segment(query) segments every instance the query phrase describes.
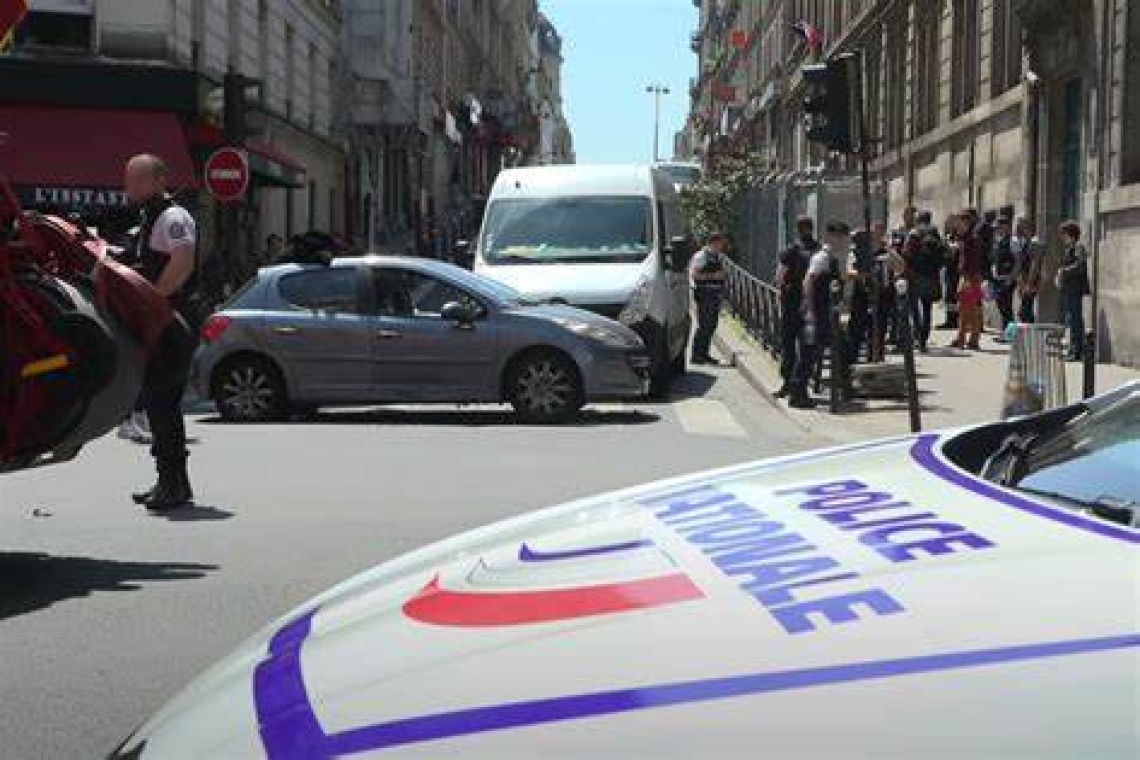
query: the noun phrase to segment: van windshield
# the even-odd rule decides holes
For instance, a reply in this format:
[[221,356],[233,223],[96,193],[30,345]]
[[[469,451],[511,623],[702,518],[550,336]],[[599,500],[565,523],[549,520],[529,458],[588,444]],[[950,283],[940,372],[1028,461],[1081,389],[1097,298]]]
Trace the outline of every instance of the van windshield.
[[486,262],[493,264],[523,264],[607,262],[640,262],[648,256],[652,248],[653,234],[651,204],[647,198],[630,197],[577,196],[571,197],[496,200],[488,208],[481,249]]

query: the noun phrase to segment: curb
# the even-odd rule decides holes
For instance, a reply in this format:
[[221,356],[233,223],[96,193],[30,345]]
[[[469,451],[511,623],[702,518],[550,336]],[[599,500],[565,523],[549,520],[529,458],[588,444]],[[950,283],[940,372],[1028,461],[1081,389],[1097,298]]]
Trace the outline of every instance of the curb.
[[[713,342],[716,349],[730,360],[731,364],[752,388],[787,419],[805,432],[835,441],[843,440],[823,430],[827,425],[819,424],[822,420],[817,412],[809,411],[794,413],[774,395],[775,392],[751,365],[750,359],[754,352],[739,349],[741,345],[735,344],[718,329],[714,335]],[[816,418],[817,424],[811,424],[807,418]],[[756,361],[766,361],[762,357]]]

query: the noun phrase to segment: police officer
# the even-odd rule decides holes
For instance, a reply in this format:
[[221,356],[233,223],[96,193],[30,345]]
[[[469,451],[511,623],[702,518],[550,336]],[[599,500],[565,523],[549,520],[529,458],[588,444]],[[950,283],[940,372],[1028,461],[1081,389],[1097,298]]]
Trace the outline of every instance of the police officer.
[[821,247],[814,237],[814,221],[809,217],[802,217],[796,222],[797,240],[781,254],[775,278],[780,298],[780,321],[781,357],[780,370],[782,384],[775,394],[778,398],[787,397],[791,392],[799,354],[803,321],[802,317],[803,283],[811,256]]
[[197,321],[193,312],[196,263],[196,225],[190,213],[171,198],[166,189],[167,167],[158,156],[143,154],[129,159],[125,172],[125,187],[128,197],[141,211],[136,257],[138,269],[171,304],[176,316],[160,338],[147,367],[141,399],[149,420],[153,439],[151,449],[158,472],[157,482],[149,490],[133,495],[134,501],[154,511],[164,511],[191,504],[193,495],[187,472],[186,434],[181,407],[195,345],[195,338],[190,326]]
[[727,238],[723,233],[715,232],[708,236],[704,247],[695,254],[690,264],[690,275],[697,314],[697,325],[693,340],[692,364],[714,365],[718,363],[710,354],[711,341],[716,329],[722,302],[725,277],[724,255],[727,247]]
[[831,283],[840,278],[851,248],[850,227],[845,223],[836,221],[828,224],[823,248],[814,252],[809,260],[803,286],[803,324],[801,329],[803,346],[798,358],[788,403],[790,407],[805,409],[815,407],[807,389],[814,372],[819,352],[830,343]]

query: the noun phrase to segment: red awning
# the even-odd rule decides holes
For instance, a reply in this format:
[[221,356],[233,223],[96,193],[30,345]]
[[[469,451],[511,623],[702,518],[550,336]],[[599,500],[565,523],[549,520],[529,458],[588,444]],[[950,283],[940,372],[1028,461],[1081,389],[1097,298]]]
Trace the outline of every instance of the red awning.
[[179,121],[173,114],[164,112],[141,112],[31,106],[0,105],[0,134],[6,135],[0,150],[0,170],[16,185],[52,187],[117,188],[122,187],[125,162],[132,156],[141,153],[152,153],[162,158],[169,167],[169,183],[172,189],[198,189],[200,183]]

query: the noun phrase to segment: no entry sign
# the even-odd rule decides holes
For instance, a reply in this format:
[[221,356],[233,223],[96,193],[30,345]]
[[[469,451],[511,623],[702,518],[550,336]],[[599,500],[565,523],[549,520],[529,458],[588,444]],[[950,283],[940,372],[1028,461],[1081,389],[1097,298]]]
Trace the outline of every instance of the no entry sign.
[[205,165],[205,184],[209,192],[220,201],[226,202],[239,200],[244,196],[249,184],[250,172],[248,159],[244,151],[229,146],[217,150],[210,156]]

